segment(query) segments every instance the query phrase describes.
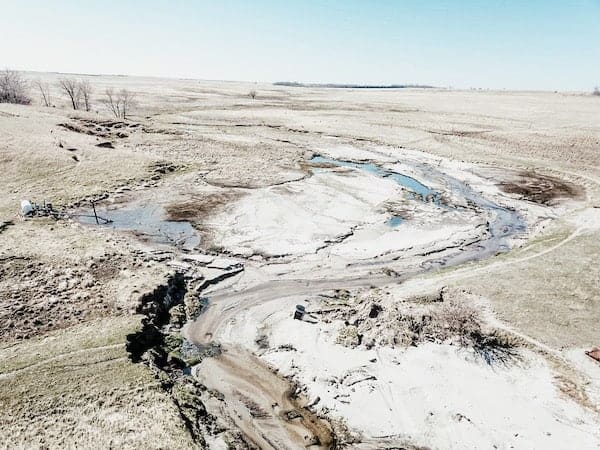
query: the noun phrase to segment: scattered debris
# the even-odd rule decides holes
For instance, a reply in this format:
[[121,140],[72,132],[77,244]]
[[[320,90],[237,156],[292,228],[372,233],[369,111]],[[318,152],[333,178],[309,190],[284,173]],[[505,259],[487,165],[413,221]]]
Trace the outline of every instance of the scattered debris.
[[21,215],[24,217],[52,217],[56,219],[64,218],[67,214],[63,211],[60,211],[54,208],[53,204],[44,200],[43,204],[39,204],[25,199],[21,201]]
[[97,214],[96,207],[96,202],[92,200],[90,200],[90,202],[92,206],[92,210],[93,214],[75,214],[71,215],[74,217],[85,218],[94,218],[94,220],[97,225],[104,224],[109,224],[113,222],[113,220],[103,217]]
[[315,316],[308,313],[303,305],[296,305],[296,306],[293,317],[296,320],[307,322],[312,324],[316,324],[318,322],[316,317]]
[[350,348],[363,347],[367,349],[383,347],[405,347],[416,346],[428,342],[445,343],[471,349],[488,364],[506,364],[519,358],[519,348],[522,344],[519,338],[507,332],[489,326],[474,304],[474,298],[462,291],[449,291],[445,288],[397,302],[388,305],[367,291],[349,298],[347,305],[342,306],[337,299],[325,299],[326,306],[337,306],[333,308],[324,308],[316,312],[324,322],[335,320],[344,321],[344,325],[339,330],[336,343]]
[[264,350],[269,348],[269,344],[268,337],[266,334],[262,333],[260,334],[259,334],[255,340],[255,342],[259,349]]

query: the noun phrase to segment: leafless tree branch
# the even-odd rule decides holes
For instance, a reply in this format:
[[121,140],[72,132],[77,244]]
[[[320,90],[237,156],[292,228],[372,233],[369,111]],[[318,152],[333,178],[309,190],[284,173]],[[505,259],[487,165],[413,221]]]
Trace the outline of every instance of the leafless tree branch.
[[80,105],[80,99],[81,95],[79,87],[79,83],[75,79],[71,78],[64,78],[58,81],[59,88],[65,92],[69,98],[72,106],[74,110],[78,110]]
[[85,110],[89,112],[91,109],[91,95],[93,91],[91,84],[86,80],[81,80],[78,84],[79,94],[81,99],[82,99]]
[[41,97],[42,104],[47,107],[51,106],[50,88],[49,84],[44,82],[40,79],[36,79],[33,83],[35,87],[39,90]]
[[26,82],[19,72],[6,69],[0,73],[0,103],[30,104],[31,100],[27,94],[28,86]]
[[103,102],[116,118],[126,120],[130,112],[130,111],[135,105],[135,94],[125,89],[120,90],[117,94],[110,88],[105,91],[105,98]]

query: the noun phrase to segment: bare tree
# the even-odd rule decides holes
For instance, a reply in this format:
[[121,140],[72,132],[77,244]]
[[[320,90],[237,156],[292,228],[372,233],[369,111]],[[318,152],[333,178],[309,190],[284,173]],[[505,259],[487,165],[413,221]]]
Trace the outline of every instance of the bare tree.
[[105,98],[103,102],[107,107],[111,111],[115,117],[119,118],[121,117],[120,106],[118,102],[117,96],[114,92],[112,88],[108,88],[105,92]]
[[122,89],[119,93],[119,96],[121,101],[122,115],[122,119],[126,119],[130,112],[130,109],[134,107],[135,103],[135,94],[126,89]]
[[105,97],[104,102],[109,110],[112,112],[115,117],[125,120],[128,116],[132,107],[135,105],[135,94],[126,89],[122,89],[116,94],[112,88],[110,88],[105,91]]
[[91,109],[91,95],[93,91],[91,84],[86,80],[80,80],[78,84],[79,94],[80,97],[83,102],[83,106],[85,107],[85,110],[89,112]]
[[30,104],[31,100],[27,93],[28,87],[27,83],[20,73],[6,69],[2,72],[0,72],[0,103]]
[[258,93],[254,90],[251,90],[248,95],[249,95],[250,98],[254,100],[256,98],[257,94]]
[[80,105],[80,100],[81,94],[78,81],[72,78],[62,78],[58,84],[60,89],[61,89],[66,93],[70,100],[74,110],[78,110]]
[[36,79],[33,83],[35,87],[39,90],[41,96],[42,104],[47,107],[51,106],[50,88],[49,84],[44,82],[40,79]]

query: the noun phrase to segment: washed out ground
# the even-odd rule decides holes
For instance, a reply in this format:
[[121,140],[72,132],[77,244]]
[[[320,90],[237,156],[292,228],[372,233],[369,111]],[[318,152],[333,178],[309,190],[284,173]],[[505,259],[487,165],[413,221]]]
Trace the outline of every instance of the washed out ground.
[[[150,202],[172,220],[189,220],[199,232],[204,253],[234,252],[248,266],[242,275],[206,293],[215,301],[233,297],[228,290],[253,289],[229,314],[211,322],[210,307],[202,327],[248,359],[251,351],[299,386],[313,410],[327,417],[340,441],[355,446],[399,445],[440,448],[490,444],[560,448],[562,443],[577,442],[581,448],[597,448],[600,366],[583,353],[600,342],[598,331],[600,270],[596,263],[600,233],[600,102],[592,96],[573,94],[419,90],[354,90],[283,88],[270,85],[120,77],[89,77],[96,91],[94,112],[71,112],[55,88],[52,93],[55,107],[0,105],[0,167],[2,171],[0,209],[0,391],[0,440],[7,447],[123,446],[142,448],[188,447],[195,443],[172,399],[145,365],[131,362],[125,349],[126,336],[139,328],[141,317],[134,312],[140,297],[163,282],[174,267],[165,264],[176,245],[157,243],[149,236],[82,225],[77,220],[23,219],[17,215],[20,199],[49,200],[75,214],[89,211],[88,199],[104,199],[104,211],[141,201]],[[338,271],[357,250],[347,245],[322,256],[314,234],[339,235],[339,221],[353,222],[345,210],[328,231],[316,228],[294,244],[295,230],[277,228],[278,217],[262,217],[258,224],[247,219],[270,208],[268,203],[293,193],[298,215],[307,210],[310,191],[325,176],[340,177],[336,185],[342,191],[354,183],[369,188],[369,180],[354,172],[317,173],[306,161],[315,152],[350,161],[375,158],[382,164],[417,158],[466,178],[470,166],[481,187],[509,202],[524,197],[532,228],[511,252],[480,262],[419,275],[403,284],[395,268],[376,267],[370,273],[350,268],[361,279],[346,283],[321,280],[307,290],[294,281],[318,270]],[[497,368],[477,358],[477,348],[432,331],[406,350],[406,335],[366,348],[357,335],[370,336],[369,317],[353,328],[361,309],[380,304],[385,321],[405,323],[423,315],[418,293],[435,294],[443,287],[464,304],[477,308],[485,330],[502,330],[515,340],[518,357]],[[125,124],[111,119],[99,101],[105,87],[129,88],[138,95],[136,114]],[[233,384],[212,400],[218,413],[246,400],[246,405],[267,404],[269,396],[247,400],[233,371],[225,372]],[[342,298],[352,309],[317,314],[318,324],[290,320],[296,302],[321,311],[339,301],[342,288],[350,289]],[[431,211],[405,211],[410,205],[381,205],[369,195],[363,204],[375,211],[374,222],[393,210],[422,223]],[[222,359],[208,359],[197,368],[197,376],[213,389],[211,371],[227,370],[227,352]],[[485,395],[515,420],[509,424],[469,401]],[[261,291],[261,283],[280,276],[290,284]],[[454,398],[466,376],[475,393]],[[560,196],[551,199],[538,188],[555,183]],[[529,408],[536,411],[537,423],[515,413]],[[264,438],[259,425],[244,431],[258,441]],[[55,84],[59,74],[29,74]],[[533,181],[532,171],[539,179],[532,192],[517,189]],[[358,247],[370,236],[364,232],[350,241]],[[241,226],[238,234],[226,231],[228,223]],[[383,190],[393,197],[396,186],[380,185]],[[211,445],[225,445],[225,440],[211,437]],[[325,366],[319,352],[337,364]],[[445,410],[436,399],[454,405]],[[250,421],[235,422],[243,431]],[[370,411],[391,411],[369,417]]]

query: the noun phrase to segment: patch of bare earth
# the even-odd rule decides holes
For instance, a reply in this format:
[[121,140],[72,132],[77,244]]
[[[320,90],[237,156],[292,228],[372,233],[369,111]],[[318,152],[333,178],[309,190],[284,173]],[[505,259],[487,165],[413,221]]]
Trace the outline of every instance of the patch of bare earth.
[[560,199],[580,199],[584,198],[584,191],[581,187],[574,184],[558,178],[529,171],[521,171],[517,179],[501,183],[500,186],[503,191],[507,193],[513,194],[530,201],[546,205],[553,205]]

